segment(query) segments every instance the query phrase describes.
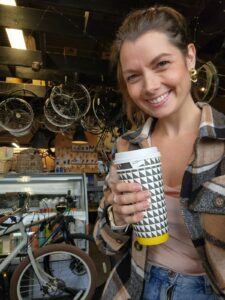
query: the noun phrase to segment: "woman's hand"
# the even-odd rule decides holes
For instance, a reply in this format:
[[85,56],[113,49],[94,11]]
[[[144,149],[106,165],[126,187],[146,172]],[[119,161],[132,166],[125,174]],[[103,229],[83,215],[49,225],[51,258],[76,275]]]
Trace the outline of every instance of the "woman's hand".
[[113,185],[113,190],[112,197],[111,201],[114,219],[115,225],[119,225],[130,224],[135,223],[141,221],[144,215],[144,211],[151,205],[150,195],[149,191],[142,191],[142,186],[137,183],[124,183],[123,181],[119,181]]

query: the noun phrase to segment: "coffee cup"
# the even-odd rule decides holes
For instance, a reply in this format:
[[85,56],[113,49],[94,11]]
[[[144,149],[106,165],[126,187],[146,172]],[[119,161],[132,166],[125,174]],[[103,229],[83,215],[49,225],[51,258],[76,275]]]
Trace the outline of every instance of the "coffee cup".
[[151,203],[150,207],[144,211],[144,216],[141,221],[132,225],[135,232],[137,241],[143,245],[153,245],[160,244],[167,241],[169,237],[168,230],[168,226],[167,213],[164,190],[162,174],[161,168],[160,153],[157,147],[150,147],[148,148],[116,153],[114,163],[117,168],[117,172],[119,179],[125,182],[135,182],[141,184],[143,190],[149,190],[150,193]]

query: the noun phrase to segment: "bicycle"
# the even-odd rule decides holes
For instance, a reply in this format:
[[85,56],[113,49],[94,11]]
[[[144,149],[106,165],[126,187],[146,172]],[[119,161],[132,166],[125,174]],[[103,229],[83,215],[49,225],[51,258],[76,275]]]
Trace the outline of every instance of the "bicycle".
[[[52,216],[46,220],[42,221],[39,230],[35,234],[42,232],[47,225],[50,228],[51,232],[47,239],[40,243],[39,243],[41,247],[48,244],[53,243],[63,243],[70,244],[81,248],[83,247],[78,245],[80,241],[89,242],[94,242],[93,235],[80,232],[76,232],[75,226],[76,227],[75,223],[80,220],[76,220],[71,214],[71,210],[67,202],[56,205],[56,215]],[[82,250],[84,250],[89,247],[86,247],[84,245]]]
[[[97,272],[94,264],[91,258],[83,251],[76,246],[65,244],[51,244],[44,246],[38,250],[32,251],[31,245],[29,241],[30,239],[26,230],[27,225],[23,224],[23,214],[30,211],[26,202],[24,206],[12,212],[0,217],[0,236],[8,235],[19,230],[23,238],[13,251],[7,256],[3,260],[0,264],[0,272],[2,272],[13,259],[26,247],[27,251],[22,260],[18,265],[13,273],[10,283],[10,300],[16,300],[61,299],[71,299],[75,300],[82,299],[90,299],[94,293],[96,285]],[[77,268],[77,264],[73,262],[79,262],[79,269],[82,265],[82,272]],[[6,220],[12,219],[12,224],[7,225]],[[19,220],[15,219],[18,214]]]

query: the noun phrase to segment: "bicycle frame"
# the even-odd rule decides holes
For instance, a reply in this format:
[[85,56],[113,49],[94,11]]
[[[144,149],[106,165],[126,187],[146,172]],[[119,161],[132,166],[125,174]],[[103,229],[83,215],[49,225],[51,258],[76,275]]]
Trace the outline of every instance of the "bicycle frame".
[[[41,247],[45,245],[50,244],[59,233],[62,234],[67,242],[69,241],[70,232],[69,231],[68,226],[66,226],[64,217],[65,219],[66,217],[70,217],[71,218],[73,216],[66,216],[63,214],[60,215],[64,218],[63,219],[56,223],[57,225],[57,226],[52,232],[46,240],[42,243]],[[57,218],[57,214],[55,217],[56,218]],[[54,217],[52,218],[54,221]],[[71,220],[72,223],[72,218]]]
[[26,244],[28,248],[27,253],[27,254],[30,260],[32,266],[37,277],[39,281],[43,286],[47,286],[49,281],[49,279],[54,279],[54,278],[45,272],[43,270],[35,260],[32,249],[29,243],[29,238],[27,234],[25,225],[23,224],[23,220],[21,219],[18,223],[14,224],[11,226],[6,228],[2,226],[1,227],[0,236],[8,235],[9,234],[19,230],[22,236],[22,240],[20,242],[16,247],[0,264],[0,272],[2,272],[7,266],[19,253]]
[[25,230],[24,224],[23,224],[21,220],[19,223],[15,224],[10,227],[6,228],[1,226],[0,236],[8,235],[9,234],[15,232],[19,230],[20,231],[22,235],[22,239],[15,249],[0,263],[0,272],[2,272],[7,265],[12,261],[12,259],[16,257],[22,249],[28,242],[28,236]]

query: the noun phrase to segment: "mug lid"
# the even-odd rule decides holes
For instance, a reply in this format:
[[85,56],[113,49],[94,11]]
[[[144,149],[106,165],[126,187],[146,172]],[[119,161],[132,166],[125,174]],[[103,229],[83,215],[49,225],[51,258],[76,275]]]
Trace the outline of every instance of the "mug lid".
[[157,147],[148,147],[150,148],[146,148],[128,151],[123,152],[119,152],[115,154],[114,164],[128,163],[132,161],[137,161],[149,158],[158,157],[160,157],[160,153]]

